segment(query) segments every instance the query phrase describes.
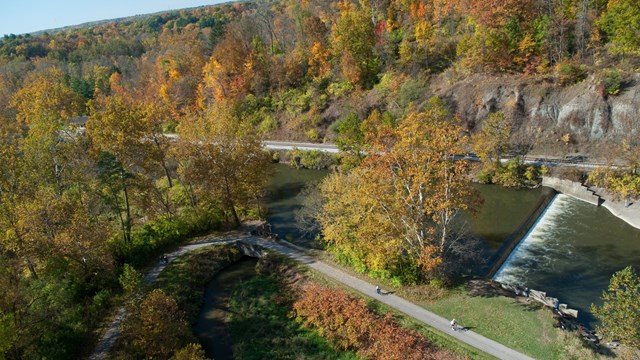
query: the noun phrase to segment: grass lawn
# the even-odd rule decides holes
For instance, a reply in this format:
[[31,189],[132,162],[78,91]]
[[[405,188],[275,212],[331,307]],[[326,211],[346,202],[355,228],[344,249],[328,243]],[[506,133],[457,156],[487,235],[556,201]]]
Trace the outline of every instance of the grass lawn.
[[536,303],[522,303],[513,298],[498,296],[490,297],[470,296],[461,290],[451,292],[450,295],[425,306],[428,309],[448,319],[455,318],[459,324],[498,342],[538,359],[559,359],[563,351],[563,345],[559,343],[561,330],[553,327],[554,321],[551,312]]
[[323,338],[316,332],[306,328],[288,316],[291,306],[290,299],[282,295],[276,279],[266,276],[257,276],[249,281],[239,284],[234,291],[230,303],[230,311],[232,315],[228,323],[233,343],[234,359],[246,360],[253,359],[257,360],[268,359],[334,359],[355,360],[359,358],[352,352],[345,352],[335,349]]

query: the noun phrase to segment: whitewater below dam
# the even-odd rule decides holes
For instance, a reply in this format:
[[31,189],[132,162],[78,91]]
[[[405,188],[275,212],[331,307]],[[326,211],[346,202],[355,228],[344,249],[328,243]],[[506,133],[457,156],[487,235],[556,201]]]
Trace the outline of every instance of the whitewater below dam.
[[588,309],[592,303],[601,305],[600,296],[607,287],[612,274],[631,264],[640,270],[640,230],[632,227],[610,213],[607,209],[584,202],[563,194],[558,194],[494,276],[494,280],[506,283],[525,286],[547,292],[548,296],[557,297],[562,302],[568,303],[570,307],[579,310],[579,320],[592,325],[595,321]]

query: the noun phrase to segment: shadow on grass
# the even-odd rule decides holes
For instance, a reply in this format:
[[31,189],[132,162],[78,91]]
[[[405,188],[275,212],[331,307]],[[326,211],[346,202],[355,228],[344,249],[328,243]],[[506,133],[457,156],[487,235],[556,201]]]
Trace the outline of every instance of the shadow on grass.
[[502,288],[499,283],[493,281],[487,280],[483,280],[480,279],[476,280],[471,280],[467,283],[468,291],[469,295],[473,296],[484,297],[488,298],[491,297],[503,296],[508,297],[513,297],[513,292]]

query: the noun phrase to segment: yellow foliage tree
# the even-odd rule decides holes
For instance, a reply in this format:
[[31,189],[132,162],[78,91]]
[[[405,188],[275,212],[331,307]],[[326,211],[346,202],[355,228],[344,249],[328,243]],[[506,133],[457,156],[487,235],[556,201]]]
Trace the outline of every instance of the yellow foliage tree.
[[402,264],[412,264],[420,267],[425,275],[431,276],[437,273],[458,237],[453,228],[453,222],[458,212],[467,208],[471,193],[467,163],[453,160],[452,155],[459,154],[466,145],[466,139],[440,100],[432,99],[427,105],[424,111],[411,113],[396,126],[382,124],[378,127],[373,148],[361,168],[356,169],[347,175],[332,175],[323,182],[321,188],[324,199],[323,211],[319,216],[325,238],[331,246],[351,261],[357,260],[370,270],[387,271],[406,274],[406,269],[401,269]]
[[489,115],[487,119],[482,124],[481,129],[473,138],[475,152],[485,165],[488,170],[492,171],[498,168],[500,164],[500,158],[504,152],[508,150],[512,122],[501,112],[497,112]]
[[236,117],[232,112],[232,104],[227,102],[218,102],[205,111],[191,118],[184,118],[178,129],[180,138],[177,144],[176,156],[181,163],[180,170],[188,181],[196,186],[202,196],[221,201],[232,216],[233,223],[239,226],[240,220],[236,208],[252,204],[262,192],[269,173],[269,156],[261,147],[261,140],[249,124]]

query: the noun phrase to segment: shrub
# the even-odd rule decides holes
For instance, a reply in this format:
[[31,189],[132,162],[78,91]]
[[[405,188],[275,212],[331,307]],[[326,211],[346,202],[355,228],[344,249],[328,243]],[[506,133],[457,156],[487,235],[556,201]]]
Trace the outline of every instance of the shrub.
[[174,360],[207,360],[204,349],[202,347],[199,343],[191,343],[181,349],[177,352],[175,354],[171,359]]
[[369,359],[415,359],[436,358],[441,359],[454,358],[450,355],[440,351],[436,356],[435,350],[424,337],[415,331],[403,328],[396,323],[391,315],[380,316],[369,308],[363,300],[339,290],[329,288],[316,284],[308,284],[304,289],[300,297],[294,304],[294,312],[298,319],[307,326],[317,329],[325,337],[341,349],[356,351],[358,356]]
[[121,286],[123,290],[127,293],[131,293],[135,291],[138,287],[142,279],[142,275],[137,271],[136,272],[135,268],[128,264],[124,264],[122,273],[118,279]]
[[424,96],[427,91],[427,85],[422,81],[409,78],[403,83],[398,92],[397,96],[399,105],[403,108],[407,107],[410,103],[414,102]]
[[614,70],[609,70],[604,73],[603,83],[605,94],[610,95],[615,95],[620,92],[621,82],[622,79],[620,74],[617,70],[613,69]]
[[482,169],[478,174],[476,178],[478,182],[485,184],[489,184],[493,183],[493,172],[485,169]]
[[271,156],[273,164],[274,163],[279,163],[281,159],[281,156],[279,151],[274,151]]
[[501,184],[506,187],[519,187],[523,185],[523,181],[522,167],[519,159],[512,159],[504,166],[499,167],[494,177],[494,182]]
[[336,163],[335,157],[330,154],[316,150],[304,150],[294,149],[289,152],[289,157],[291,160],[290,165],[296,167],[300,167],[310,169],[324,169],[328,168]]
[[572,62],[567,61],[563,61],[556,65],[556,72],[561,85],[565,86],[577,83],[585,79],[587,75],[586,69],[584,65],[578,65]]
[[308,139],[312,141],[316,141],[319,140],[320,136],[316,130],[314,129],[310,129],[306,131],[305,134]]
[[343,81],[341,82],[335,82],[330,84],[327,88],[327,93],[335,97],[340,97],[350,92],[354,89],[353,85],[348,81]]
[[260,134],[268,134],[276,130],[278,126],[278,123],[276,119],[269,115],[266,115],[259,124],[257,129]]
[[162,217],[146,224],[140,228],[132,232],[130,242],[126,242],[120,237],[113,239],[110,245],[115,258],[122,263],[127,263],[138,268],[160,253],[163,249],[176,244],[192,236],[212,230],[221,228],[224,218],[220,210],[216,208],[186,208],[179,214],[172,217]]

